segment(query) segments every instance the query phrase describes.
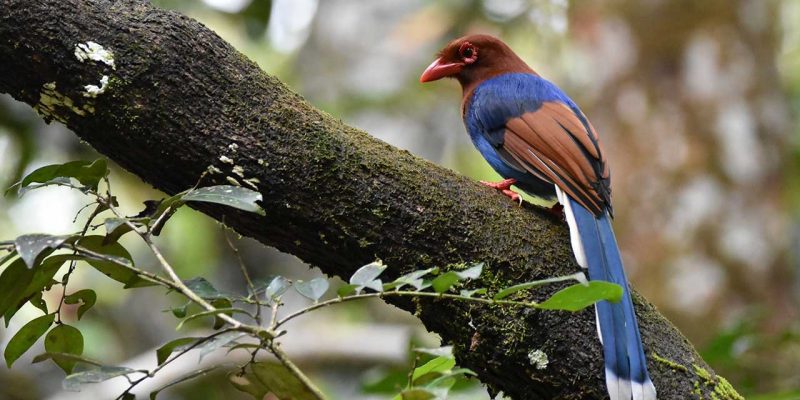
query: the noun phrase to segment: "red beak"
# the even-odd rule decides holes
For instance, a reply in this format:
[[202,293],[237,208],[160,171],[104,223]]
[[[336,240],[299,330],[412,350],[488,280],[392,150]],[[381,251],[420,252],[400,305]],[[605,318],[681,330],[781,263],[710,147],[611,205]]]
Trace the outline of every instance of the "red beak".
[[420,78],[420,82],[424,83],[437,80],[445,77],[449,77],[458,74],[463,69],[464,65],[463,63],[442,63],[442,58],[440,57],[433,62],[423,73]]

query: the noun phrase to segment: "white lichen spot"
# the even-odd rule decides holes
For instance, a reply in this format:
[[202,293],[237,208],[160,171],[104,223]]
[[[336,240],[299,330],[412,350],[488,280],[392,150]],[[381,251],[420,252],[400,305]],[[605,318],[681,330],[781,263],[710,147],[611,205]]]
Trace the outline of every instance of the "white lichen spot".
[[84,62],[86,59],[101,62],[112,67],[112,69],[115,69],[115,62],[113,52],[104,48],[101,44],[92,41],[76,44],[74,53],[76,57],[80,62]]
[[528,353],[528,358],[531,365],[538,369],[545,369],[549,363],[548,355],[541,350],[533,350]]
[[237,151],[239,146],[235,143],[230,143],[228,147],[232,152],[236,152]]
[[257,178],[253,178],[244,179],[243,182],[254,189],[258,189],[258,185],[260,182],[261,181]]
[[222,174],[223,172],[218,168],[215,166],[211,165],[206,169],[211,173],[218,174]]
[[232,169],[232,172],[242,178],[246,177],[245,176],[243,167],[238,165],[234,165]]
[[100,81],[100,86],[94,85],[84,85],[85,91],[83,95],[86,97],[95,98],[99,95],[103,94],[108,86],[109,78],[107,75],[103,75]]
[[234,161],[230,158],[224,155],[221,155],[219,158],[220,161],[227,164],[234,164]]
[[230,176],[226,176],[226,180],[232,185],[237,186],[241,186],[241,184],[234,178]]
[[257,162],[260,165],[264,165],[265,163],[263,159],[258,159]]

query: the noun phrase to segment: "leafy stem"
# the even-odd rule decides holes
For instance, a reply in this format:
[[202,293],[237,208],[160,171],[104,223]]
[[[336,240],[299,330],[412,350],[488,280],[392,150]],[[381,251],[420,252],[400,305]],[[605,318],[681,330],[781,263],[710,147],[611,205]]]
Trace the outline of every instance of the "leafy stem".
[[497,300],[487,298],[469,297],[457,294],[415,291],[393,290],[384,292],[374,292],[358,294],[335,298],[320,302],[299,310],[288,315],[281,319],[275,324],[274,329],[276,330],[289,321],[302,315],[320,308],[349,301],[370,298],[382,298],[398,296],[419,297],[441,298],[495,305],[499,305],[529,307],[538,307],[538,303],[529,301]]

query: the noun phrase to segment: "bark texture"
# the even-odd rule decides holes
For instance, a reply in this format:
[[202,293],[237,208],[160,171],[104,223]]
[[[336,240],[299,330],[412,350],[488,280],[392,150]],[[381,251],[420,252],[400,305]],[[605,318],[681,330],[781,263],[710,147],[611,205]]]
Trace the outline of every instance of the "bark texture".
[[[45,119],[60,121],[105,155],[163,191],[172,194],[192,186],[203,172],[212,167],[209,183],[236,182],[255,186],[264,196],[265,217],[212,207],[202,211],[227,223],[241,233],[296,256],[332,275],[347,277],[360,266],[379,257],[390,266],[390,275],[433,266],[456,267],[460,263],[485,262],[490,268],[476,285],[495,290],[522,281],[576,272],[565,224],[532,207],[518,207],[492,190],[375,139],[318,110],[255,65],[203,25],[177,13],[161,10],[139,0],[3,0],[0,7],[0,90],[36,108]],[[601,353],[591,309],[576,314],[483,306],[436,300],[397,303],[454,346],[460,363],[478,372],[483,383],[516,399],[573,399],[606,398]],[[650,370],[661,399],[739,398],[724,378],[715,376],[684,337],[649,304],[637,295],[635,299]],[[80,60],[80,43],[92,48],[90,41],[113,53],[113,61]],[[536,369],[527,355],[536,350],[544,351],[550,361],[545,369]],[[85,85],[97,85],[102,93],[91,96]],[[531,295],[540,298],[555,289],[550,287]]]

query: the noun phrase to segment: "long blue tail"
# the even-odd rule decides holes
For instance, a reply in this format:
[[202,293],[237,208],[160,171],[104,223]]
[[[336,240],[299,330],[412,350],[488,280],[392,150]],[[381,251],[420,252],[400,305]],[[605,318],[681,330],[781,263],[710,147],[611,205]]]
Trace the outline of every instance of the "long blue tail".
[[656,392],[647,370],[646,360],[635,314],[619,251],[607,212],[598,218],[559,190],[559,196],[570,226],[573,250],[580,266],[588,269],[589,280],[602,280],[616,283],[623,287],[624,293],[622,300],[618,303],[603,301],[596,304],[596,312],[598,331],[603,347],[607,386],[611,400],[656,400]]

